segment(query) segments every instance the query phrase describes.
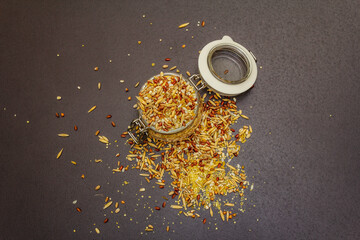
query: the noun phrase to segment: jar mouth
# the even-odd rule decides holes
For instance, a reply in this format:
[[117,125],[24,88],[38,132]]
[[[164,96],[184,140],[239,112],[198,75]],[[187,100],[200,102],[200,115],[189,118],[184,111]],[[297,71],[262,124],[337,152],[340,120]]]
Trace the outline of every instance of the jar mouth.
[[210,71],[213,76],[218,80],[226,84],[238,84],[243,82],[248,79],[252,72],[251,67],[250,61],[247,56],[242,49],[230,44],[222,44],[216,46],[211,49],[207,57],[207,64]]
[[[182,126],[178,128],[172,129],[168,131],[161,130],[157,129],[153,126],[149,125],[145,118],[143,116],[143,112],[140,108],[138,109],[140,118],[141,118],[144,123],[147,127],[147,129],[151,129],[152,131],[166,135],[168,135],[180,132],[188,128],[195,120],[197,115],[198,115],[200,99],[200,95],[199,93],[192,84],[187,78],[179,74],[175,73],[170,73],[169,72],[165,73],[156,75],[149,79],[150,80],[160,76],[160,75],[167,76],[171,76],[180,77],[181,80],[187,81],[192,88],[194,88],[195,94],[196,92],[197,102],[194,113],[195,113],[194,118],[187,122],[185,126]],[[147,83],[146,83],[141,87],[140,92],[145,88]]]

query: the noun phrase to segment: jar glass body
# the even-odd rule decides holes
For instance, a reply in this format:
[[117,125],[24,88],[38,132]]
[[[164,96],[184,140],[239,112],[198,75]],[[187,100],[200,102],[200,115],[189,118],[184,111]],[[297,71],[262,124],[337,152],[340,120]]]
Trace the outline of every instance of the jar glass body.
[[[196,100],[195,114],[194,118],[190,121],[184,126],[174,129],[167,131],[163,131],[159,130],[154,127],[149,125],[146,120],[143,116],[143,113],[141,109],[139,109],[139,117],[144,124],[147,128],[146,130],[149,136],[158,140],[170,142],[178,141],[186,138],[193,134],[195,130],[200,124],[203,110],[203,102],[201,97],[199,93],[196,89],[192,82],[185,77],[181,75],[174,73],[163,73],[163,76],[169,76],[180,77],[180,81],[187,81],[194,90],[196,94],[197,102]],[[146,86],[146,82],[139,91],[141,92]],[[152,79],[161,75],[157,75],[151,78]]]

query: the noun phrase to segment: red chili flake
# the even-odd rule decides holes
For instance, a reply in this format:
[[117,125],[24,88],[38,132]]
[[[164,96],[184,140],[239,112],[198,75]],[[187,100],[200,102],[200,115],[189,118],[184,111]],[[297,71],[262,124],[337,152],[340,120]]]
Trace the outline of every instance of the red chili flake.
[[119,168],[120,172],[124,167],[122,164]]
[[206,222],[206,218],[203,219],[203,224],[207,223]]
[[109,115],[106,116],[107,119],[111,118],[113,116],[109,114]]
[[114,128],[116,125],[112,120],[111,124]]
[[158,210],[159,212],[160,208],[161,207],[156,206],[155,208],[154,206],[155,210]]
[[204,27],[205,25],[205,21],[202,21],[201,26]]
[[75,125],[74,128],[75,131],[79,130],[78,129],[77,125]]
[[55,113],[56,117],[59,118],[61,116],[57,113]]
[[165,61],[170,61],[172,59],[168,58],[165,58]]
[[75,209],[79,212],[82,212],[82,210],[78,207]]
[[162,189],[165,187],[163,185],[159,185],[159,188]]
[[104,219],[104,223],[106,223],[110,220],[107,218],[106,218]]
[[166,202],[163,202],[162,207],[165,208],[166,204]]
[[234,132],[235,132],[235,129],[231,128],[231,131]]

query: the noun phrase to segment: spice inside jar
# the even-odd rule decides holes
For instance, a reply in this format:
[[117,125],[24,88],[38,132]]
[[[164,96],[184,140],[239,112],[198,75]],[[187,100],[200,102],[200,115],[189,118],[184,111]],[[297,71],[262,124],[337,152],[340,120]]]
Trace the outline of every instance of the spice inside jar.
[[160,132],[167,132],[187,126],[196,116],[196,109],[198,102],[198,98],[197,93],[193,86],[189,82],[184,80],[182,76],[160,74],[148,80],[140,92],[137,98],[139,101],[138,105],[142,115],[143,120],[145,121],[148,127],[151,127]]

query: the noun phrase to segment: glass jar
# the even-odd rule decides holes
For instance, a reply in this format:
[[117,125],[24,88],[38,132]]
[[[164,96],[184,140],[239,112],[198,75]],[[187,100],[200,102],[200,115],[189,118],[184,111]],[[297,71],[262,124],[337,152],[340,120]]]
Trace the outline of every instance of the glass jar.
[[[139,108],[139,118],[135,119],[131,124],[128,132],[136,143],[141,142],[149,136],[159,140],[170,142],[181,140],[190,136],[200,124],[203,110],[203,102],[199,92],[203,88],[207,87],[213,91],[223,96],[236,96],[250,89],[255,83],[257,76],[257,70],[256,59],[252,52],[241,45],[235,42],[228,36],[224,36],[221,40],[217,40],[209,43],[201,50],[198,62],[199,74],[195,74],[188,78],[175,73],[164,73],[164,76],[171,76],[180,77],[182,81],[187,81],[195,90],[197,98],[197,103],[195,109],[195,117],[185,125],[178,128],[167,131],[159,130],[154,127],[149,125],[146,121],[141,110]],[[146,86],[146,82],[141,88],[140,93]],[[155,75],[152,79],[160,75]]]
[[[183,139],[191,135],[198,126],[201,121],[201,117],[203,110],[203,104],[202,99],[194,83],[190,81],[185,77],[175,73],[164,73],[154,76],[149,80],[151,80],[158,77],[162,75],[165,77],[173,76],[174,77],[179,77],[181,81],[186,81],[192,89],[193,88],[196,95],[196,100],[197,98],[195,109],[194,108],[195,116],[190,121],[186,123],[186,125],[178,128],[167,131],[157,129],[149,124],[148,123],[143,115],[143,111],[139,108],[138,110],[139,114],[139,118],[135,119],[130,127],[133,131],[129,131],[130,136],[137,142],[139,137],[135,137],[134,132],[140,134],[146,132],[148,136],[156,139],[170,142]],[[141,87],[140,92],[147,86],[147,82]]]

